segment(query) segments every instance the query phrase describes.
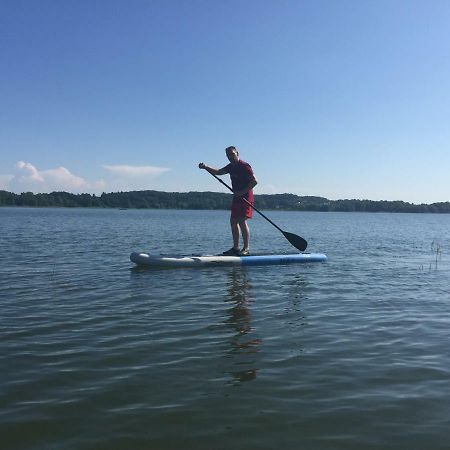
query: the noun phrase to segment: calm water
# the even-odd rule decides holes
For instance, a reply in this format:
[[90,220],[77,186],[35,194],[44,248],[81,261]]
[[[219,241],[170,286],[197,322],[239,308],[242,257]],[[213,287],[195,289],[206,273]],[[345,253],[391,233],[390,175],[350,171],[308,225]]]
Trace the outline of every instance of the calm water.
[[[0,209],[0,447],[7,449],[344,449],[449,449],[450,429],[450,215],[267,212],[283,229],[307,237],[310,251],[325,252],[329,258],[328,263],[274,267],[135,270],[128,259],[132,250],[156,253],[216,253],[229,248],[228,212],[186,211],[50,209]],[[252,220],[253,251],[287,252],[292,248],[282,235],[261,218]]]

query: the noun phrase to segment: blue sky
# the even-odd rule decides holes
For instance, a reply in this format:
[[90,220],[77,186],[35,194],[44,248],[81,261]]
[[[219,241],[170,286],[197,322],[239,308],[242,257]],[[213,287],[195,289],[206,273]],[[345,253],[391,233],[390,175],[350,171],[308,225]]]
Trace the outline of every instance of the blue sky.
[[0,188],[16,192],[64,190],[72,192],[110,192],[119,190],[152,189],[170,191],[224,191],[219,183],[196,166],[201,161],[218,168],[226,164],[224,147],[237,145],[243,159],[251,163],[259,182],[255,193],[290,193],[338,198],[366,198],[430,203],[450,200],[450,125],[450,1],[356,0],[352,1],[182,0],[149,1],[81,0],[1,0],[0,11]]

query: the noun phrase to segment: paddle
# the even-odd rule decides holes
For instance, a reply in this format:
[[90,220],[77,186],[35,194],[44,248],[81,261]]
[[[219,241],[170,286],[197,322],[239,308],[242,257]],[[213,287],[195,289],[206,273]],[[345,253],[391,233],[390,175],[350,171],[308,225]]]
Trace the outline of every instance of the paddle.
[[[295,234],[284,231],[272,221],[267,217],[253,205],[244,198],[243,199],[244,201],[265,219],[282,233],[289,242],[296,248],[301,251],[305,250],[307,246],[307,241],[301,237]],[[221,179],[212,173],[208,172],[215,178],[232,192],[233,192],[232,188],[229,186]]]

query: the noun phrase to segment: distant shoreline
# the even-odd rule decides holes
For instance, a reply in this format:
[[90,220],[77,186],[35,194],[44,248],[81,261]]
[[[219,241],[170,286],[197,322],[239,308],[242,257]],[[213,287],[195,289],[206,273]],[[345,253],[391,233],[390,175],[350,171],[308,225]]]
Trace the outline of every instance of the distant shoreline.
[[[157,191],[152,190],[108,193],[104,193],[98,196],[94,194],[75,194],[64,192],[54,192],[46,194],[36,194],[29,192],[18,194],[0,190],[0,206],[29,207],[70,207],[93,208],[140,209],[220,210],[229,210],[232,194],[213,192],[189,192],[185,193]],[[381,201],[352,199],[334,200],[316,196],[298,196],[294,194],[256,194],[255,199],[255,206],[263,210],[302,211],[335,212],[379,212],[402,213],[435,213],[446,214],[450,213],[450,202],[441,202],[429,204],[415,204],[402,201]]]

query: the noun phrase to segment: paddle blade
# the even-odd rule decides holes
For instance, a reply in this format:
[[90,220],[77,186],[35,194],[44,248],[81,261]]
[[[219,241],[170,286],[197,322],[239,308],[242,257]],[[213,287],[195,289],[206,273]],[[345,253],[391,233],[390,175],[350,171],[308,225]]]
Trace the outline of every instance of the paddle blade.
[[292,233],[286,232],[283,231],[283,234],[290,243],[299,250],[302,251],[306,250],[307,246],[308,245],[306,240],[299,236]]

